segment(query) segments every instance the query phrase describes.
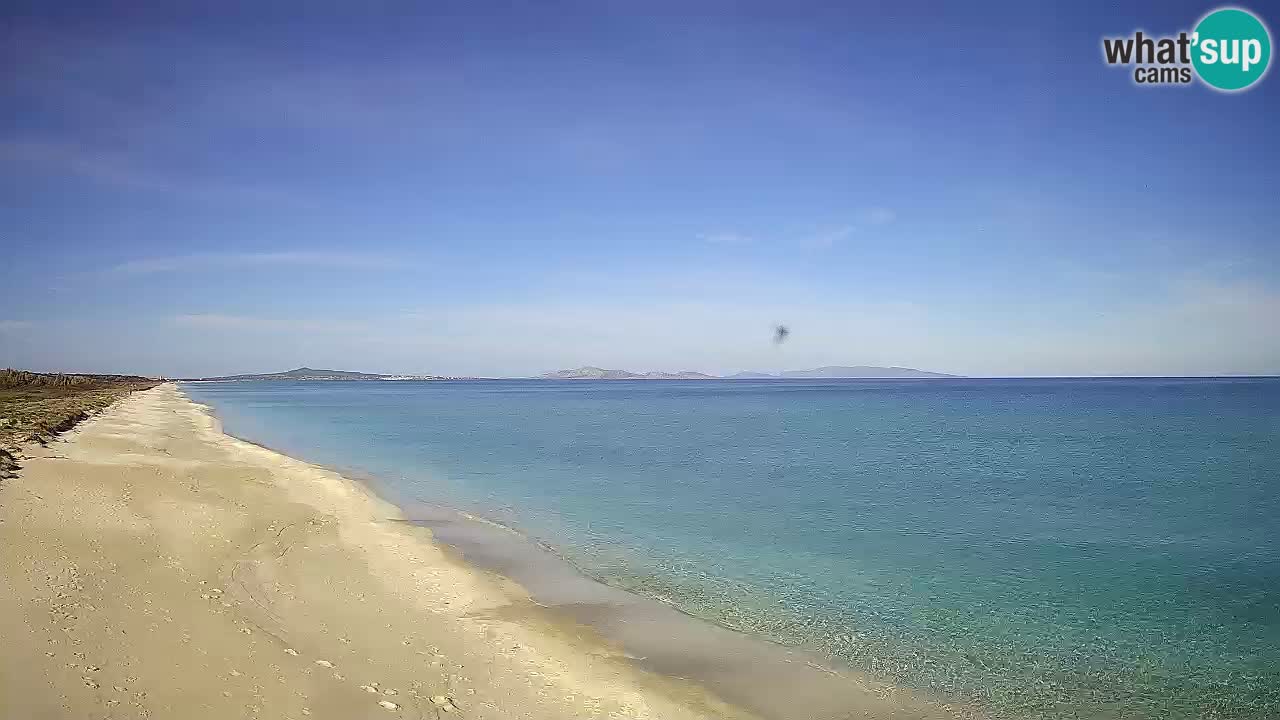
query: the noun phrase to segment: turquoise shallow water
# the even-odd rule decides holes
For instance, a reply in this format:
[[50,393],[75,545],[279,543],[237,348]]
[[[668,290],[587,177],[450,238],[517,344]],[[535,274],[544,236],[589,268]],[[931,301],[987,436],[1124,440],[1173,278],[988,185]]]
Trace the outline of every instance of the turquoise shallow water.
[[615,585],[672,602],[691,614],[824,653],[904,685],[981,703],[997,716],[1013,718],[1280,718],[1280,379],[1067,380],[560,382],[547,381],[256,383],[187,384],[190,397],[213,406],[230,432],[311,460],[375,475],[398,499],[448,504],[508,524],[548,544],[590,574]]

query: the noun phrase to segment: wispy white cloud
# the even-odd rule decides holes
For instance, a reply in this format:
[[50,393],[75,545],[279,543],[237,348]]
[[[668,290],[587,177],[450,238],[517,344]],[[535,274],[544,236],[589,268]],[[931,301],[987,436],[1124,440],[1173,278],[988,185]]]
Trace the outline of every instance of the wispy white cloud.
[[0,319],[0,332],[15,332],[29,329],[33,327],[33,323],[27,321],[7,319]]
[[892,223],[897,219],[897,215],[895,211],[889,208],[883,207],[871,207],[863,210],[860,214],[860,222],[866,225],[877,226],[886,225]]
[[209,312],[181,314],[172,317],[172,323],[180,327],[210,330],[245,331],[269,331],[273,333],[333,334],[347,336],[367,330],[369,323],[362,320],[350,320],[342,318],[310,317],[278,317],[262,315],[241,315]]
[[809,237],[803,244],[810,247],[822,249],[832,247],[849,239],[858,228],[852,223],[831,228],[825,229]]
[[182,327],[248,329],[270,327],[274,324],[257,317],[243,316],[214,313],[194,313],[192,314],[180,314],[173,318],[174,323]]
[[894,210],[884,207],[869,207],[854,212],[852,221],[842,224],[826,228],[809,236],[802,244],[815,248],[829,248],[845,242],[857,234],[869,231],[874,228],[881,228],[895,222],[898,216]]
[[1274,321],[1280,317],[1280,291],[1254,281],[1212,279],[1199,277],[1181,281],[1175,291],[1175,301],[1168,305],[1168,311],[1189,322],[1208,322],[1215,325],[1230,324],[1245,329],[1251,329],[1258,340],[1269,339],[1280,344],[1280,325]]
[[1092,286],[1117,284],[1128,280],[1129,275],[1116,268],[1085,263],[1074,260],[1062,260],[1051,263],[1059,278],[1070,282],[1079,283]]
[[285,251],[280,252],[246,253],[203,253],[169,257],[132,260],[113,266],[109,271],[116,274],[138,275],[226,268],[244,268],[281,266],[353,269],[392,269],[405,266],[405,261],[385,255],[318,251]]
[[697,235],[698,239],[709,244],[723,246],[735,246],[746,245],[754,242],[754,238],[747,235],[735,232],[719,232],[715,233],[702,233]]
[[0,142],[0,165],[18,166],[39,172],[75,175],[101,184],[130,189],[167,191],[174,188],[160,178],[131,166],[122,154],[103,150],[91,150],[70,142],[44,139],[20,138]]
[[[848,213],[844,222],[838,222],[825,225],[810,225],[808,231],[780,236],[779,240],[796,246],[817,249],[831,248],[846,242],[856,235],[892,224],[899,218],[894,210],[884,207],[869,207]],[[698,239],[711,244],[720,245],[745,245],[756,241],[756,236],[733,232],[698,234]]]
[[1274,374],[1280,371],[1280,326],[1273,321],[1280,313],[1280,289],[1253,281],[1208,278],[1194,271],[1182,277],[1143,279],[1148,285],[1136,295],[1126,298],[1117,296],[1097,305],[1047,303],[1036,306],[1016,333],[998,324],[978,329],[987,336],[982,346],[965,349],[973,357],[966,361],[976,367],[1004,364],[1005,369],[983,371],[997,374],[1169,375],[1193,375],[1235,373]]
[[74,177],[116,190],[142,191],[212,202],[258,201],[300,203],[299,197],[281,188],[245,182],[226,182],[185,175],[181,176],[152,168],[133,153],[109,148],[100,143],[91,145],[73,140],[26,137],[0,141],[0,168],[47,175]]

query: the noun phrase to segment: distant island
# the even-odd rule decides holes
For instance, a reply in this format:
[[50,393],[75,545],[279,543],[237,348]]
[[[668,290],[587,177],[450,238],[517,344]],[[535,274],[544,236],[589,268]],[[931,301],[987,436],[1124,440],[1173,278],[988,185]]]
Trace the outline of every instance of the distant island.
[[190,378],[191,381],[249,381],[272,380],[317,381],[349,381],[353,380],[370,381],[433,380],[458,379],[443,376],[427,375],[399,375],[316,369],[304,367],[282,372],[194,378]]
[[655,380],[678,379],[719,379],[715,376],[693,371],[636,373],[623,370],[611,370],[590,366],[586,366],[577,369],[563,370],[548,373],[538,376],[542,379],[604,380],[650,379]]
[[637,373],[624,370],[612,370],[591,366],[546,373],[538,377],[545,379],[595,380],[696,379],[706,380],[719,379],[775,379],[808,378],[954,378],[962,376],[901,367],[862,366],[826,366],[812,369],[784,371],[778,374],[746,371],[727,376],[715,376],[694,371]]

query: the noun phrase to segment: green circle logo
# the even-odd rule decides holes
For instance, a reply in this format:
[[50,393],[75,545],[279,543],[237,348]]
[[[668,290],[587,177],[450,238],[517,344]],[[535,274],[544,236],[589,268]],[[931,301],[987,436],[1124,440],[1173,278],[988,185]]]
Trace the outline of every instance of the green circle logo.
[[1194,47],[1192,60],[1198,75],[1206,84],[1223,91],[1236,91],[1249,87],[1260,79],[1267,70],[1271,54],[1271,38],[1265,25],[1250,12],[1235,8],[1223,8],[1208,14],[1196,26],[1192,41]]

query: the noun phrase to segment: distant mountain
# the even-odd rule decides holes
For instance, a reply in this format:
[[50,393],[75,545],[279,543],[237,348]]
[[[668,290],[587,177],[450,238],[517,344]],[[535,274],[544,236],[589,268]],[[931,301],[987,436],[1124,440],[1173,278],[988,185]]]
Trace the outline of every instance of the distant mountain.
[[429,380],[446,379],[437,376],[423,375],[389,375],[358,372],[315,369],[302,367],[287,371],[274,373],[246,374],[229,376],[198,378],[199,380],[218,381],[290,380],[322,381],[345,380]]
[[545,373],[538,377],[545,379],[638,379],[639,375],[625,371],[612,370],[591,366],[585,366],[580,368],[563,370]]
[[654,372],[638,373],[622,370],[612,370],[591,366],[585,366],[579,368],[546,373],[538,377],[545,379],[586,380],[646,380],[689,379],[717,379],[713,376],[693,371],[667,372]]
[[677,372],[648,372],[643,375],[643,379],[719,379],[715,376],[695,371],[679,371]]
[[901,367],[863,366],[826,366],[807,370],[783,371],[779,377],[786,378],[944,378],[961,376]]
[[791,378],[943,378],[960,376],[924,371],[910,368],[869,366],[828,366],[806,370],[785,371],[779,374],[745,371],[722,378],[694,371],[637,373],[623,370],[612,370],[591,366],[547,373],[538,377],[545,379],[601,380],[686,379],[768,379]]

